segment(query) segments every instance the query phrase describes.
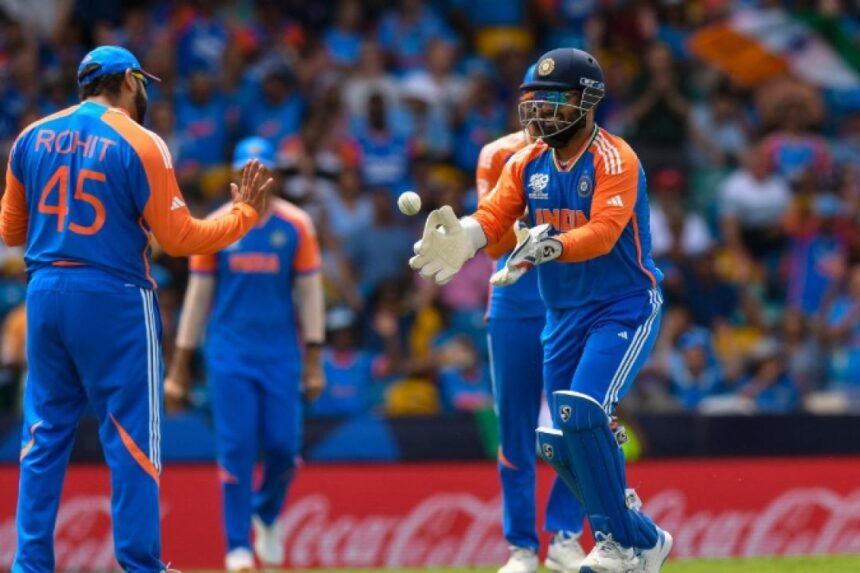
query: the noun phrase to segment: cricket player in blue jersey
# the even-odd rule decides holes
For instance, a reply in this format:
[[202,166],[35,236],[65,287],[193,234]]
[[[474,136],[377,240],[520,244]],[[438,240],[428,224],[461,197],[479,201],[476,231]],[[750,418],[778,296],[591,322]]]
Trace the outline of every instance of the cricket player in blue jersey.
[[481,248],[499,243],[526,209],[532,228],[517,230],[518,243],[503,268],[490,278],[495,287],[513,284],[536,266],[540,289],[547,311],[544,332],[544,382],[551,392],[550,401],[555,428],[538,428],[539,451],[585,506],[596,544],[579,568],[582,573],[659,572],[671,549],[672,537],[641,512],[636,492],[627,488],[621,444],[625,434],[615,420],[614,411],[649,355],[658,334],[662,297],[658,286],[663,277],[650,256],[649,216],[645,174],[635,153],[625,141],[594,124],[594,113],[605,92],[603,73],[595,58],[582,50],[563,48],[550,51],[539,59],[534,78],[520,86],[528,95],[520,104],[520,117],[524,127],[538,133],[541,140],[520,150],[506,163],[496,186],[485,196],[474,214],[458,220],[448,205],[430,213],[410,264],[424,276],[444,285]]
[[[256,568],[249,538],[253,521],[255,537],[254,548],[262,566],[279,567],[284,559],[284,545],[276,522],[295,472],[301,439],[302,389],[309,400],[317,397],[323,390],[322,348],[325,321],[319,246],[311,219],[304,211],[282,199],[272,197],[259,223],[243,239],[212,255],[192,257],[190,265],[191,274],[180,321],[175,356],[164,388],[168,398],[183,398],[189,385],[191,356],[199,343],[211,305],[205,344],[205,362],[211,389],[219,470],[222,483],[227,550],[225,564],[228,571],[247,571]],[[238,171],[255,159],[270,167],[274,164],[274,150],[266,140],[253,136],[238,143],[234,155],[233,168]],[[252,472],[260,449],[265,454],[262,482],[255,491]],[[215,218],[230,208],[229,203],[212,214]]]
[[238,240],[257,223],[272,181],[263,182],[263,167],[256,161],[244,171],[241,186],[234,186],[235,202],[217,219],[202,222],[191,217],[177,184],[170,154],[161,138],[141,126],[147,106],[146,84],[155,78],[143,71],[137,59],[124,48],[102,46],[87,54],[79,66],[78,79],[82,103],[35,122],[20,133],[11,150],[0,214],[0,234],[7,245],[24,245],[28,282],[26,305],[29,376],[25,392],[20,482],[17,512],[17,553],[11,570],[17,573],[46,573],[54,570],[53,534],[63,481],[78,421],[88,404],[97,415],[104,454],[111,471],[113,532],[117,562],[126,571],[157,573],[166,569],[160,558],[159,492],[162,389],[161,328],[155,284],[149,272],[151,235],[172,256],[214,252]]
[[[540,297],[537,273],[530,273],[514,284],[503,288],[491,288],[488,312],[488,334],[493,387],[500,432],[498,463],[503,499],[503,530],[510,547],[510,558],[498,573],[536,573],[539,568],[538,554],[539,542],[535,526],[535,429],[538,420],[543,392],[543,369],[541,335],[545,322],[546,309]],[[561,479],[555,479],[546,506],[545,529],[554,534],[550,543],[545,564],[550,570],[564,573],[577,572],[585,555],[578,541],[584,517],[584,508]],[[533,142],[525,129],[504,136],[485,145],[479,155],[476,182],[479,200],[494,188],[507,161],[517,152]],[[488,254],[497,261],[498,270],[504,268],[509,254],[517,242],[513,227],[507,237],[488,249]],[[536,67],[531,65],[523,81],[530,81]]]

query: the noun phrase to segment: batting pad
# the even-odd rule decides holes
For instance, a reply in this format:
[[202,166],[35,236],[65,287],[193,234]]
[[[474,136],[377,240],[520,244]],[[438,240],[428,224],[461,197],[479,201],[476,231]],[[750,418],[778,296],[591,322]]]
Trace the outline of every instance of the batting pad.
[[570,468],[563,436],[560,430],[544,427],[540,427],[536,430],[538,446],[538,452],[542,459],[554,468],[556,472],[565,484],[577,497],[582,503],[582,496],[575,476]]
[[615,437],[609,426],[609,419],[600,404],[588,395],[573,391],[558,391],[553,393],[554,413],[562,431],[566,457],[574,474],[593,531],[608,534],[623,546],[648,549],[654,547],[657,541],[657,530],[652,521],[642,513],[628,507],[625,494],[626,484],[623,456]]

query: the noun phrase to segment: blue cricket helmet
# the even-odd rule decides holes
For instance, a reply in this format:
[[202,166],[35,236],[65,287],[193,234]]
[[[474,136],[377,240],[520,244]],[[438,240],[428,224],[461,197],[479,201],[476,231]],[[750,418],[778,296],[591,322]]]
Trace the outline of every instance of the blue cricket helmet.
[[533,76],[529,78],[528,74],[521,86],[521,90],[534,91],[540,90],[549,91],[581,91],[585,88],[592,88],[601,92],[605,92],[604,75],[596,58],[587,52],[574,48],[558,48],[543,54],[536,64]]

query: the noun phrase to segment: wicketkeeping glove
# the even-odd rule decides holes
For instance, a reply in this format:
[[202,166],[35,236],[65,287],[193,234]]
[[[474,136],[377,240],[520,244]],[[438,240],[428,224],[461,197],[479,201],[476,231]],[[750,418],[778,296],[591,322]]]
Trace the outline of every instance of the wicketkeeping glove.
[[[441,285],[449,282],[465,263],[474,256],[477,251],[487,241],[477,222],[467,217],[462,220],[458,219],[449,205],[430,212],[426,221],[422,239],[414,245],[415,256],[410,259],[409,265],[420,273],[422,277],[430,279]],[[463,226],[472,223],[470,229]]]
[[518,241],[517,245],[508,258],[505,267],[492,275],[490,279],[491,284],[495,286],[506,286],[514,283],[522,276],[537,265],[556,259],[562,254],[563,247],[560,241],[549,236],[550,224],[543,224],[532,228],[518,227],[515,231]]

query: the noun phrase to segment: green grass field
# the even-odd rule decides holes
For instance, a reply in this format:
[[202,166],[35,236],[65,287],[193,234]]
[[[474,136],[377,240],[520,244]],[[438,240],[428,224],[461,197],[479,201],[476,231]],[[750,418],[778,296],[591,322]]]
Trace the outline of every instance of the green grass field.
[[[809,573],[813,572],[830,573],[860,573],[860,555],[857,556],[838,556],[750,559],[702,560],[672,560],[665,565],[661,573]],[[383,570],[361,569],[339,569],[331,571],[338,573],[369,573],[375,571],[389,571],[393,573],[495,573],[496,568],[439,568],[437,569],[399,569]],[[318,573],[323,570],[315,570],[314,573]],[[216,573],[214,572],[198,572],[202,573]]]

